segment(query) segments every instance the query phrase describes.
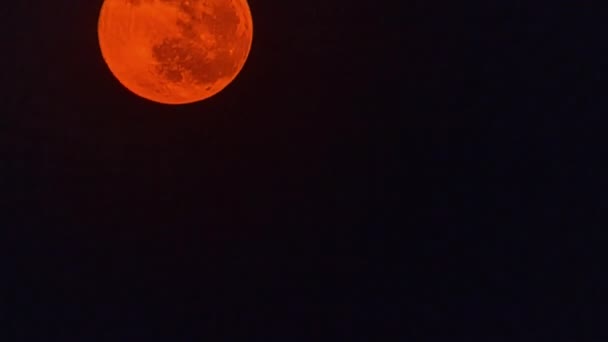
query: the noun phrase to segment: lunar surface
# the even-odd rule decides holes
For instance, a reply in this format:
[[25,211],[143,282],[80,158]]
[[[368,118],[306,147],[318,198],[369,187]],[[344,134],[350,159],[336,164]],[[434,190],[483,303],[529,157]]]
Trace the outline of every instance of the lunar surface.
[[251,47],[253,31],[251,14],[246,0],[105,0],[101,9],[98,26],[98,36],[102,55],[112,73],[123,85],[137,95],[156,102],[170,104],[181,104],[200,101],[216,94],[232,82],[244,65]]

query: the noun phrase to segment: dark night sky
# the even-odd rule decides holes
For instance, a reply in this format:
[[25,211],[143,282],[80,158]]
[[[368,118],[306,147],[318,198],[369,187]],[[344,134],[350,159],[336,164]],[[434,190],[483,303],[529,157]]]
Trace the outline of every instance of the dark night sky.
[[204,102],[182,106],[163,106],[138,98],[119,85],[102,61],[95,32],[101,1],[23,1],[3,6],[0,16],[3,34],[0,110],[0,228],[7,289],[0,315],[21,338],[2,341],[122,341],[145,340],[192,341],[199,335],[264,337],[266,341],[317,340],[324,336],[342,335],[341,339],[429,341],[481,337],[486,341],[548,341],[560,336],[570,341],[599,341],[606,277],[601,272],[607,166],[605,153],[607,53],[605,16],[592,7],[510,1],[503,4],[406,1],[394,4],[366,1],[249,1],[254,21],[254,45],[244,70],[226,90]]

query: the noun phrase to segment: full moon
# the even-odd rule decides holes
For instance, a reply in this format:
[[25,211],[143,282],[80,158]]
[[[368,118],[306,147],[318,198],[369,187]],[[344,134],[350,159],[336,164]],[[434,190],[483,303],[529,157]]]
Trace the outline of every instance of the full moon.
[[246,0],[105,0],[101,9],[98,25],[98,36],[102,56],[111,71],[121,84],[134,93],[151,101],[167,104],[182,104],[200,101],[216,94],[232,82],[243,67],[248,56],[252,44],[253,28],[251,13]]

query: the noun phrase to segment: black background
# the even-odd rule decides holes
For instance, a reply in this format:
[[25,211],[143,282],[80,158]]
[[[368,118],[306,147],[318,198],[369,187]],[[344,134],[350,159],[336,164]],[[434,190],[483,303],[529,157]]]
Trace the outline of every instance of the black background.
[[600,341],[605,277],[601,267],[606,196],[605,127],[606,25],[597,7],[565,3],[404,1],[400,3],[319,1],[297,2],[250,0],[255,29],[252,49],[243,71],[225,91],[203,102],[181,106],[162,106],[136,97],[118,84],[100,57],[96,28],[101,1],[29,0],[2,7],[2,93],[0,125],[1,229],[6,265],[2,283],[7,287],[0,312],[12,340],[76,341],[193,340],[199,335],[240,336],[250,340],[314,340],[339,334],[343,340],[467,340],[476,336],[488,341],[536,340]]

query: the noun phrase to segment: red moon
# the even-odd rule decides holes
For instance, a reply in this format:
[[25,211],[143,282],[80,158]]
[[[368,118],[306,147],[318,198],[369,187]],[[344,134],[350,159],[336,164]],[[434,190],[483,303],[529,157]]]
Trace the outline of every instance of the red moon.
[[167,104],[182,104],[200,101],[218,93],[234,80],[243,67],[251,49],[253,33],[252,17],[246,0],[105,0],[101,9],[98,25],[98,36],[102,56],[111,71],[121,84],[134,93],[151,101]]

